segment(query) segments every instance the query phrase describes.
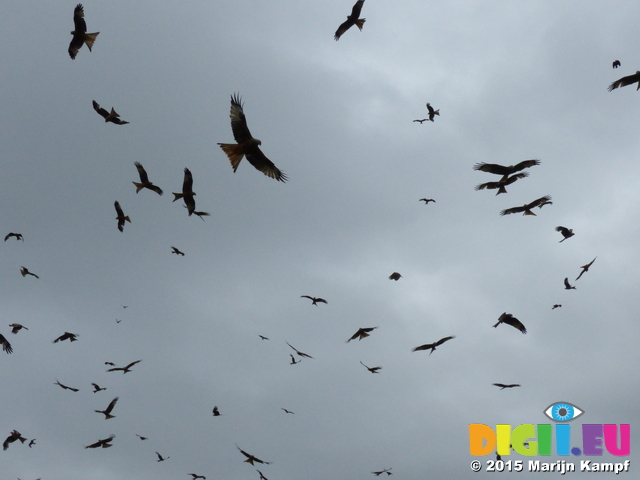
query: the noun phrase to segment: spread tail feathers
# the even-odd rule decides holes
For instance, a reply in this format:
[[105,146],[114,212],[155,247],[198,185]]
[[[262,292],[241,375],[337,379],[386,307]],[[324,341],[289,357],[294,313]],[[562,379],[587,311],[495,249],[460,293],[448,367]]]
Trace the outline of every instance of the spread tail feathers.
[[355,25],[361,30],[362,30],[364,24],[366,20],[367,19],[359,19],[355,21]]
[[240,162],[244,156],[244,152],[241,146],[237,144],[225,144],[219,143],[219,145],[228,157],[231,164],[235,173]]
[[85,37],[84,39],[87,46],[90,51],[91,51],[93,45],[97,37],[100,32],[95,32],[97,33],[85,33]]

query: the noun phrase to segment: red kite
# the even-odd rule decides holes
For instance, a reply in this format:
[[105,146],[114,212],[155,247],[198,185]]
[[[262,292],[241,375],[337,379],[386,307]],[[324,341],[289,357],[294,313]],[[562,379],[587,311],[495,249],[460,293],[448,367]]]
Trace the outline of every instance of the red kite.
[[141,189],[146,188],[155,192],[160,195],[164,194],[163,193],[162,189],[149,181],[148,176],[144,168],[137,160],[134,164],[138,171],[140,179],[140,183],[132,182],[136,187],[136,195]]
[[105,119],[105,123],[110,122],[119,125],[129,124],[129,121],[124,121],[119,118],[119,115],[112,106],[111,112],[107,112],[105,109],[101,108],[99,104],[93,99],[93,107],[95,111]]
[[327,304],[329,303],[325,300],[321,298],[309,296],[308,295],[304,295],[300,297],[303,298],[307,298],[312,300],[312,305],[314,305],[318,306],[317,303],[318,302]]
[[590,266],[594,263],[597,257],[596,257],[589,263],[580,267],[582,270],[579,275],[576,279],[576,281],[586,272],[588,271]]
[[436,342],[431,344],[426,344],[416,347],[412,350],[413,352],[421,350],[426,350],[431,349],[430,355],[435,351],[436,347],[441,345],[446,342],[456,337],[454,336],[449,336],[443,338]]
[[26,441],[26,438],[21,436],[20,432],[16,430],[15,430],[11,432],[11,433],[5,440],[3,443],[3,450],[7,450],[9,446],[9,444],[19,440],[23,443]]
[[131,363],[124,367],[115,367],[107,370],[107,372],[118,371],[123,371],[123,375],[131,371],[131,367],[136,364],[142,361],[143,360],[139,360]]
[[74,10],[74,29],[71,33],[73,37],[70,43],[68,50],[71,59],[75,59],[76,55],[85,42],[90,52],[99,32],[93,33],[86,33],[87,29],[86,23],[84,19],[84,12],[82,4],[78,4]]
[[430,105],[430,103],[427,103],[426,106],[428,110],[429,114],[429,121],[434,122],[434,118],[435,116],[436,115],[440,116],[439,110],[440,109],[436,110]]
[[495,328],[502,323],[510,325],[518,330],[524,334],[528,333],[525,326],[516,318],[511,314],[504,312],[499,318],[497,323],[493,327]]
[[334,35],[334,38],[337,42],[341,36],[349,29],[355,24],[361,32],[366,19],[359,19],[360,14],[365,0],[358,0],[354,5],[352,9],[351,15],[348,16],[346,21],[341,24],[336,31]]
[[24,241],[23,236],[23,234],[10,232],[10,233],[5,236],[4,241],[6,242],[9,238],[14,237],[17,239],[15,240],[20,240]]
[[559,232],[565,237],[561,240],[558,242],[560,243],[569,238],[575,235],[573,232],[573,230],[562,226],[558,226],[554,229]]
[[531,211],[532,208],[537,207],[541,208],[547,204],[552,204],[551,200],[551,196],[547,195],[547,196],[542,197],[520,207],[514,207],[500,211],[500,215],[502,216],[511,214],[515,213],[524,212],[523,215],[531,215],[535,216],[536,214]]
[[123,232],[125,221],[127,221],[131,223],[129,216],[125,216],[123,211],[118,201],[115,201],[114,205],[117,213],[117,217],[116,218],[118,222],[118,231]]
[[177,193],[173,192],[174,198],[173,202],[181,198],[182,198],[188,211],[189,217],[193,214],[196,206],[194,197],[196,194],[193,190],[193,178],[191,173],[189,169],[185,167],[183,182],[182,193]]
[[111,434],[108,438],[100,440],[90,445],[85,447],[86,449],[91,448],[108,448],[112,446],[110,442],[115,438],[115,434]]
[[352,335],[348,341],[347,339],[347,343],[358,338],[359,341],[371,335],[368,333],[379,327],[369,327],[367,328],[360,328]]
[[115,397],[110,403],[106,409],[101,411],[97,410],[94,411],[97,413],[101,413],[105,415],[105,419],[115,418],[115,416],[110,414],[112,413],[111,412],[115,406],[119,398],[120,397]]
[[8,326],[12,327],[12,332],[13,334],[17,334],[21,329],[29,330],[28,328],[22,325],[17,323],[13,323]]
[[615,89],[633,84],[634,83],[638,82],[637,90],[640,90],[640,71],[635,72],[637,73],[627,76],[623,77],[618,80],[613,82],[608,88],[610,92]]

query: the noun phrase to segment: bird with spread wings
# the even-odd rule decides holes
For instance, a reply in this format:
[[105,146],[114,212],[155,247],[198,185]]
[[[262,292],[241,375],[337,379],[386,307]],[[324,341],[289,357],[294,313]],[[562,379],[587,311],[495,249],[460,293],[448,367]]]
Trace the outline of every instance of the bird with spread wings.
[[76,55],[85,42],[90,52],[99,32],[93,33],[86,33],[87,29],[86,23],[84,19],[84,12],[82,4],[77,4],[74,10],[74,29],[71,33],[73,37],[70,43],[68,50],[71,59],[75,59]]
[[436,115],[440,116],[439,109],[437,109],[437,110],[432,107],[430,103],[427,103],[426,106],[428,110],[428,116],[429,121],[434,122],[435,115]]
[[111,112],[109,112],[103,108],[94,100],[92,101],[94,110],[105,119],[105,123],[110,122],[119,125],[129,124],[129,122],[120,119],[118,114],[112,106]]
[[24,243],[24,239],[22,234],[18,233],[11,232],[5,236],[4,241],[6,242],[9,238],[14,237],[17,239],[15,240],[22,240]]
[[637,90],[640,90],[640,71],[635,72],[637,73],[627,76],[623,77],[611,83],[608,89],[609,93],[610,92],[618,88],[630,85],[637,82],[638,84]]
[[92,444],[85,447],[85,449],[92,448],[108,448],[112,446],[111,442],[115,437],[114,433],[108,437],[109,438],[99,440],[96,442]]
[[334,38],[337,42],[341,36],[348,30],[353,26],[356,25],[361,32],[366,19],[360,19],[359,17],[365,0],[358,0],[354,5],[351,13],[347,18],[347,20],[340,25],[334,34]]
[[347,343],[358,338],[359,341],[371,335],[368,333],[372,331],[375,329],[379,327],[368,327],[366,328],[359,328],[347,341]]
[[551,196],[548,195],[537,199],[528,204],[518,207],[514,207],[500,211],[500,215],[502,216],[511,214],[515,213],[524,212],[523,215],[537,215],[530,210],[536,206],[541,208],[545,205],[552,204],[551,200]]
[[312,305],[318,306],[317,303],[318,302],[328,304],[328,303],[325,299],[317,297],[307,296],[309,295],[304,295],[300,297],[303,298],[307,298],[311,300],[312,300]]
[[111,413],[117,402],[119,398],[120,397],[115,397],[110,403],[106,409],[104,410],[95,410],[96,413],[101,413],[105,415],[105,419],[108,419],[115,418],[115,415],[111,415]]
[[435,351],[437,346],[439,346],[448,341],[456,337],[454,336],[449,336],[441,339],[436,342],[430,344],[426,344],[416,347],[412,350],[414,352],[424,350],[431,350],[430,355]]
[[582,270],[579,275],[576,279],[576,281],[586,272],[588,271],[590,266],[594,263],[597,257],[587,264],[580,267]]
[[242,158],[246,157],[250,164],[267,176],[282,182],[287,182],[287,176],[276,167],[264,154],[260,149],[261,141],[253,137],[249,131],[240,96],[237,94],[231,95],[231,102],[230,115],[232,131],[237,144],[233,144],[217,143],[227,155],[235,173]]
[[262,464],[270,464],[271,462],[262,461],[253,455],[250,454],[241,449],[240,447],[236,445],[236,446],[245,457],[247,457],[247,459],[243,462],[251,463],[249,464],[254,465],[254,461],[255,462]]
[[21,433],[16,430],[13,430],[3,443],[3,450],[7,450],[9,446],[9,444],[14,442],[18,440],[22,443],[26,442],[26,437],[22,437]]
[[29,330],[28,328],[22,325],[17,323],[13,323],[8,326],[12,327],[12,332],[13,334],[17,334],[21,329]]
[[130,217],[125,215],[118,201],[114,202],[115,209],[117,213],[117,217],[116,217],[118,224],[117,222],[118,231],[123,232],[125,221],[127,221],[131,223]]
[[518,384],[507,384],[497,383],[493,383],[494,386],[501,387],[500,389],[510,388],[519,387],[522,385]]
[[140,360],[132,362],[131,363],[124,367],[115,367],[107,370],[107,372],[120,371],[122,371],[124,375],[125,374],[131,371],[131,367],[138,363],[139,363],[143,360]]
[[162,189],[149,181],[147,173],[144,168],[137,160],[134,164],[138,171],[140,179],[140,183],[136,182],[132,182],[136,188],[136,194],[144,188],[146,188],[155,192],[160,195],[164,194],[163,193]]
[[573,232],[573,229],[570,229],[562,226],[558,226],[554,229],[559,232],[563,235],[563,239],[558,242],[561,243],[565,240],[575,235]]
[[527,168],[541,164],[539,159],[532,159],[530,160],[526,160],[514,165],[506,166],[497,164],[477,163],[473,168],[474,170],[501,175],[503,181],[507,179],[508,176]]
[[520,179],[525,178],[529,175],[527,172],[521,172],[503,178],[496,182],[488,182],[481,184],[477,185],[475,188],[476,191],[480,190],[489,189],[498,189],[496,195],[503,193],[507,193],[506,186],[511,184]]
[[502,323],[507,324],[515,328],[525,335],[527,331],[524,325],[516,318],[511,314],[504,312],[499,318],[497,323],[493,327],[495,328]]
[[182,193],[178,193],[172,192],[174,196],[173,202],[181,198],[182,198],[188,211],[190,217],[195,211],[196,205],[194,197],[196,194],[193,190],[193,178],[192,174],[188,168],[184,168],[184,176],[183,180]]
[[370,367],[366,365],[362,362],[360,360],[360,362],[369,372],[374,373],[381,373],[378,371],[382,369],[382,367],[380,366],[374,367]]

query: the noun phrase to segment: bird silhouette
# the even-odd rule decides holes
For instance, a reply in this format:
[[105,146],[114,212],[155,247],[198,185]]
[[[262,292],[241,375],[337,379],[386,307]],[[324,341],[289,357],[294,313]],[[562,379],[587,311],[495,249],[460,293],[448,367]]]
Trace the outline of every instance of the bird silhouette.
[[493,327],[495,328],[502,323],[509,325],[515,328],[525,335],[527,331],[524,325],[516,318],[511,314],[504,312],[499,318],[497,323]]
[[95,410],[96,413],[101,413],[105,415],[105,419],[108,419],[115,418],[115,415],[111,415],[111,413],[117,402],[119,398],[120,397],[115,397],[110,403],[106,409],[104,410]]
[[424,350],[431,350],[429,355],[430,355],[435,351],[437,346],[439,346],[448,341],[456,337],[454,336],[449,336],[441,339],[436,342],[430,344],[426,344],[416,347],[412,350],[414,352]]
[[580,267],[582,270],[579,275],[576,279],[576,281],[586,272],[588,271],[590,266],[594,263],[597,257],[587,264]]

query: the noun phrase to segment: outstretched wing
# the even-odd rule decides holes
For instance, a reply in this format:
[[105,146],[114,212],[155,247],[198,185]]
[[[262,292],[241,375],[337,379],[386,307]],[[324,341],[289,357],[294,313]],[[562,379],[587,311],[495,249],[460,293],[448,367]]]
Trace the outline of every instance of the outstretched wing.
[[230,113],[231,125],[234,137],[237,143],[241,144],[253,139],[247,125],[246,118],[243,111],[241,99],[238,93],[231,96],[231,106]]
[[287,176],[275,166],[276,165],[266,157],[256,144],[245,151],[245,155],[248,162],[267,176],[282,182],[287,182]]
[[102,108],[101,109],[100,105],[94,100],[92,101],[94,110],[99,114],[106,119],[109,115],[109,112]]
[[140,163],[136,161],[134,164],[136,167],[138,171],[141,182],[145,184],[149,183],[148,175],[147,174],[144,168]]
[[[609,87],[608,86],[608,91],[611,91],[617,88],[627,86],[640,81],[640,71],[635,73],[635,74],[623,77],[618,80],[611,83]],[[640,82],[639,86],[640,89]]]
[[536,207],[536,206],[541,207],[546,204],[551,203],[551,196],[547,195],[548,196],[545,196],[535,200],[527,205],[525,209],[530,209]]

